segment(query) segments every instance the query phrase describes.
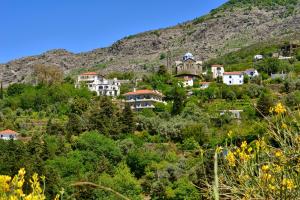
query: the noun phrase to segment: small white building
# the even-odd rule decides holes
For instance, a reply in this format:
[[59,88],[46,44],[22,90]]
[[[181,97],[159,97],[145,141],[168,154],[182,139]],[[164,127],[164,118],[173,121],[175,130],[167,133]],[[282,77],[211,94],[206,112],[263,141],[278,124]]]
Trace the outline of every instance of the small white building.
[[244,72],[224,72],[223,77],[223,83],[227,85],[240,85],[244,84]]
[[219,77],[223,77],[223,75],[225,71],[223,65],[212,65],[211,67],[211,71],[213,75],[214,80],[215,79]]
[[255,55],[254,58],[254,60],[262,60],[263,59],[263,55]]
[[102,76],[99,75],[95,72],[86,72],[88,73],[84,73],[78,76],[78,81],[77,79],[76,87],[80,87],[81,84],[85,84],[88,88],[91,92],[92,91],[96,92],[99,97],[99,95],[115,97],[120,95],[120,90],[121,82],[115,78],[116,79],[106,79]]
[[155,106],[154,104],[158,102],[161,103],[165,103],[163,100],[163,94],[155,90],[133,90],[135,91],[124,94],[125,98],[125,103],[126,103],[130,105],[132,109],[137,110],[141,110],[147,108],[155,108]]
[[226,115],[224,114],[228,113],[235,119],[241,119],[241,112],[242,114],[243,110],[222,110],[221,112],[220,110],[220,115]]
[[9,129],[5,130],[0,132],[0,139],[5,140],[12,140],[10,139],[14,140],[17,140],[17,137],[18,133]]
[[211,83],[212,82],[200,82],[199,85],[200,85],[200,89],[204,89],[203,90],[208,88]]
[[255,69],[251,69],[253,68],[245,70],[245,74],[247,74],[248,75],[250,79],[254,77],[259,76],[259,74],[257,70]]
[[183,87],[193,87],[194,83],[194,77],[190,76],[180,76],[182,77],[178,77],[180,81],[181,83],[182,81]]

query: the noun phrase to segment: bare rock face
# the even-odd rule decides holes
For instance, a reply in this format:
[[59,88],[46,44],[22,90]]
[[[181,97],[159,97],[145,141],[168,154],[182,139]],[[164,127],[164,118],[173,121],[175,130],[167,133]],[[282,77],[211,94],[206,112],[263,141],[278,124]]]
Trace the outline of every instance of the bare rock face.
[[300,30],[300,7],[299,3],[294,9],[293,13],[286,15],[287,7],[280,6],[275,9],[271,10],[255,7],[247,8],[239,7],[232,9],[221,9],[217,12],[173,27],[143,33],[136,35],[130,36],[118,41],[109,47],[97,49],[87,52],[75,54],[62,49],[58,49],[49,51],[37,56],[33,56],[14,60],[5,64],[0,64],[0,77],[5,85],[16,82],[25,82],[29,81],[33,70],[33,67],[38,64],[53,65],[61,67],[67,75],[77,69],[87,70],[91,68],[104,74],[114,71],[126,72],[124,71],[144,72],[152,70],[161,64],[166,64],[167,60],[160,55],[164,54],[170,56],[172,61],[179,59],[187,51],[191,52],[199,59],[205,60],[219,56],[259,42],[275,41],[292,36],[297,36]]

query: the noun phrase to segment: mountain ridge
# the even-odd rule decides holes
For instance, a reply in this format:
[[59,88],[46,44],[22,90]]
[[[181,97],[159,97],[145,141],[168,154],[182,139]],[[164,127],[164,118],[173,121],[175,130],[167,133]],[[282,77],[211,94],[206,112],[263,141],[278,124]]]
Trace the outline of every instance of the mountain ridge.
[[[0,77],[5,85],[15,82],[25,82],[29,81],[34,66],[40,64],[57,66],[62,68],[66,74],[75,74],[81,71],[86,71],[91,68],[104,74],[114,71],[119,71],[123,72],[127,71],[144,72],[152,71],[161,64],[167,64],[166,56],[170,57],[172,63],[183,55],[187,51],[191,52],[199,59],[206,60],[220,56],[259,42],[274,41],[293,37],[299,38],[300,23],[299,0],[285,0],[295,5],[292,13],[288,12],[290,3],[286,6],[277,3],[274,7],[264,6],[256,6],[255,2],[270,2],[266,0],[262,1],[254,1],[244,0],[244,2],[251,2],[241,7],[234,4],[241,1],[232,0],[213,10],[209,14],[180,24],[175,26],[145,32],[123,38],[108,47],[95,49],[87,52],[75,53],[62,49],[57,49],[51,50],[36,56],[31,56],[11,61],[5,64],[0,64]],[[276,0],[275,2],[284,2],[284,0]],[[251,9],[248,5],[254,5]]]

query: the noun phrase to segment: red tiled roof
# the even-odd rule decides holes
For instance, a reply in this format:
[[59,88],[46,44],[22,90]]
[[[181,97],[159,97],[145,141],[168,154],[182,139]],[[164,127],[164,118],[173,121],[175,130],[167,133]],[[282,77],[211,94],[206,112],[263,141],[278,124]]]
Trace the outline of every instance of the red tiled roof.
[[97,75],[97,73],[95,72],[88,72],[81,74],[82,75]]
[[124,96],[133,95],[148,94],[153,94],[161,96],[163,96],[160,92],[153,90],[137,90],[134,92],[129,92],[125,94],[124,95]]
[[241,75],[245,72],[236,71],[234,72],[224,72],[223,76],[224,75]]
[[217,64],[213,64],[215,65],[211,65],[211,67],[223,67],[223,65]]
[[0,134],[4,135],[7,134],[16,134],[18,133],[9,129],[6,130],[2,131],[1,130]]
[[208,84],[213,82],[199,82],[199,84]]

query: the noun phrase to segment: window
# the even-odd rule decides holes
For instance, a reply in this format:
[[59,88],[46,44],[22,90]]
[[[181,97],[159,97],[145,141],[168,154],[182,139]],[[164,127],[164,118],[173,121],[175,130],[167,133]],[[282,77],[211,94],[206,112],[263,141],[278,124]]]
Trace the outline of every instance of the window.
[[238,76],[241,78],[242,76],[243,75]]
[[232,78],[231,74],[229,77],[230,78]]
[[229,84],[233,83],[231,82],[233,81],[229,81]]

